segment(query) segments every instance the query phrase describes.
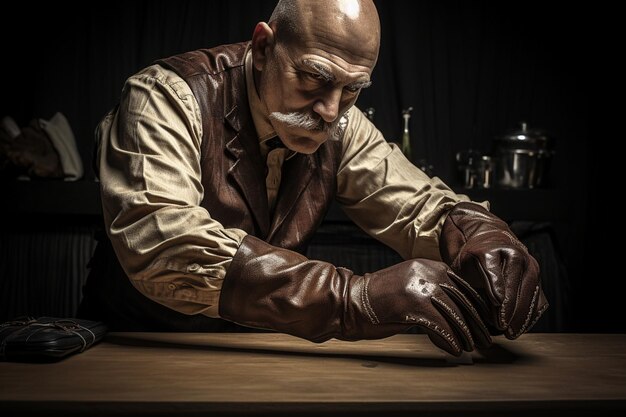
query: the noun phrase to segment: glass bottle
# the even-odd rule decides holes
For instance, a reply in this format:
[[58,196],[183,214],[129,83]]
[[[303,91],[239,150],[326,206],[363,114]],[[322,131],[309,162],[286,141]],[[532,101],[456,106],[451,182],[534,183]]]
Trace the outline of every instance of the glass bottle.
[[404,126],[403,130],[401,146],[401,150],[410,162],[412,158],[409,127],[410,114],[413,109],[414,108],[410,107],[402,111],[402,116],[404,120]]

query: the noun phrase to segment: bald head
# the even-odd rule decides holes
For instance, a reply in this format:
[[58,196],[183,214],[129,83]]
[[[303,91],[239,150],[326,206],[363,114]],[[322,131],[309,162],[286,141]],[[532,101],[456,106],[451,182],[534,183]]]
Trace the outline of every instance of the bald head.
[[380,42],[380,24],[378,14],[375,6],[371,0],[280,0],[275,8],[269,21],[269,25],[276,31],[277,42],[283,42],[287,43],[300,42],[307,46],[323,45],[328,48],[334,48],[348,50],[354,49],[356,54],[365,54],[376,59]]
[[334,136],[341,117],[354,105],[362,89],[370,87],[372,71],[377,61],[380,42],[380,26],[377,12],[372,0],[280,0],[268,23],[260,22],[256,25],[251,42],[251,53],[257,92],[275,132],[289,149],[308,154],[315,152],[322,143]]

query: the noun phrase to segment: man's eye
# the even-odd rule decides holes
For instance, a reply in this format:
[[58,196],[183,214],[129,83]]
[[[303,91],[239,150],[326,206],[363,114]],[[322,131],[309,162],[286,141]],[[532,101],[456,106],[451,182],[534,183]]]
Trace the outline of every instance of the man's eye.
[[345,89],[346,90],[350,93],[357,93],[360,89],[360,87],[350,86],[346,86]]
[[312,80],[317,81],[325,82],[326,80],[326,78],[322,75],[318,73],[305,73],[306,77]]

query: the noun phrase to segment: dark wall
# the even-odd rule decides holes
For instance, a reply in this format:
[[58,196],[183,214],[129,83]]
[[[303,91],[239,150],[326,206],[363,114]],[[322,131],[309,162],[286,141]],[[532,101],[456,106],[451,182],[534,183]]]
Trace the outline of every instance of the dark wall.
[[[589,192],[595,180],[583,168],[597,166],[597,149],[590,135],[591,87],[595,85],[597,71],[593,71],[592,34],[579,28],[591,18],[589,10],[563,9],[536,1],[495,2],[450,0],[402,1],[377,1],[381,18],[383,38],[378,66],[373,75],[374,85],[360,96],[359,107],[375,107],[375,122],[390,141],[398,141],[402,127],[401,110],[412,105],[414,110],[410,125],[414,160],[424,159],[434,166],[434,173],[454,185],[453,153],[467,148],[490,150],[492,139],[525,119],[530,125],[546,129],[555,140],[556,148],[549,185],[559,196],[558,245],[568,269],[575,299],[574,330],[624,330],[617,307],[606,307],[605,301],[588,299],[590,256],[599,237],[598,204],[590,203]],[[64,112],[73,128],[84,160],[88,166],[95,124],[116,101],[125,78],[158,58],[201,47],[249,39],[256,22],[268,18],[275,1],[214,0],[210,1],[138,1],[125,4],[96,3],[77,8],[61,4],[42,6],[16,5],[15,17],[19,30],[0,27],[3,46],[3,72],[9,74],[0,99],[0,115],[10,114],[23,126],[33,117],[49,118],[57,111]],[[607,294],[608,301],[616,301],[616,295]]]

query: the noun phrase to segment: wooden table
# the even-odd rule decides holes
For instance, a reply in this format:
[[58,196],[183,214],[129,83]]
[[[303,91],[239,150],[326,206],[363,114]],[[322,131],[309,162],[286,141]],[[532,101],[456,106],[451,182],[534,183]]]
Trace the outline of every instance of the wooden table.
[[469,363],[460,363],[432,345],[425,335],[401,335],[378,341],[344,342],[333,340],[319,345],[288,336],[269,333],[237,334],[110,333],[103,342],[82,353],[59,362],[46,364],[0,363],[0,416],[32,415],[225,415],[443,415],[492,415],[557,416],[576,411],[580,415],[617,415],[626,411],[626,334],[526,334],[514,342],[498,337],[493,348],[468,355]]

